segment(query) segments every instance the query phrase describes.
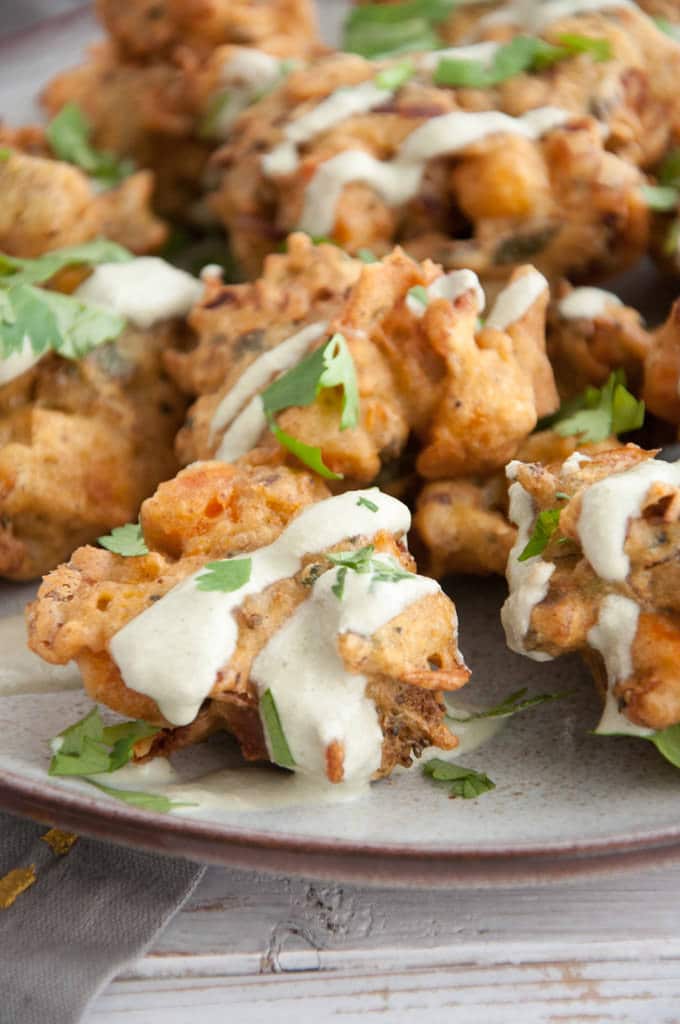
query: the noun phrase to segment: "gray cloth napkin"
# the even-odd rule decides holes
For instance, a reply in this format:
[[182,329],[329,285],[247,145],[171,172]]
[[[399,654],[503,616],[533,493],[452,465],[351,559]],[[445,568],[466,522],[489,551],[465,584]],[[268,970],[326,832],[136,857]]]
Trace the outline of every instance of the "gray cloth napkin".
[[0,909],[0,1024],[76,1024],[91,1001],[121,969],[144,952],[193,891],[205,868],[201,865],[80,838],[65,856],[57,856],[41,838],[48,828],[0,812],[0,879],[15,868],[35,866],[38,880],[7,909]]

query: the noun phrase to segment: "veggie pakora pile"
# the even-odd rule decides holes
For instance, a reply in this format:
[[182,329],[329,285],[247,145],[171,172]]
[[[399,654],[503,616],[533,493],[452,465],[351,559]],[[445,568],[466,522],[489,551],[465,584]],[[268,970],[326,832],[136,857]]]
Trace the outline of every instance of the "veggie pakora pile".
[[[77,661],[92,699],[131,719],[106,755],[106,729],[89,717],[55,743],[54,773],[88,775],[167,754],[226,729],[250,760],[268,760],[325,783],[357,788],[419,758],[426,747],[456,748],[444,697],[470,677],[459,650],[455,607],[436,581],[450,574],[507,574],[511,593],[501,614],[510,648],[540,661],[578,650],[592,667],[606,705],[601,729],[654,737],[680,724],[674,585],[679,466],[653,458],[680,428],[680,303],[650,312],[625,303],[606,281],[651,255],[674,295],[680,266],[680,47],[673,3],[623,0],[556,0],[502,3],[359,3],[349,10],[341,52],[321,44],[308,0],[170,0],[119,5],[101,0],[95,6],[109,36],[80,67],[61,74],[44,89],[47,127],[0,128],[0,576],[18,580],[49,571],[29,612],[30,644],[48,662]],[[193,246],[212,234],[236,262],[202,266],[200,279],[168,263],[188,264],[177,231]],[[414,508],[414,550],[427,575],[420,575],[406,544]],[[461,795],[476,796],[494,785],[482,776]]]

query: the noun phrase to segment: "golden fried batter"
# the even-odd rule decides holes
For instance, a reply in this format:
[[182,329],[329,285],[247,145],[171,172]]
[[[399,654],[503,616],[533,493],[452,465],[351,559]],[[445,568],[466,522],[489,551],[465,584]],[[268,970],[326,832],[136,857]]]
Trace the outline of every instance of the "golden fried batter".
[[[520,527],[520,536],[507,564],[511,593],[502,615],[510,646],[533,656],[555,656],[570,651],[581,651],[594,668],[599,688],[608,695],[607,726],[625,723],[660,730],[680,721],[680,678],[679,674],[680,620],[677,549],[680,536],[680,478],[677,465],[650,461],[655,454],[630,445],[586,459],[545,466],[538,463],[519,464],[514,468],[510,510]],[[541,511],[560,508],[559,523],[542,553],[524,562],[516,561]]]
[[[327,235],[354,254],[364,246],[382,255],[397,241],[418,258],[429,256],[448,268],[471,268],[485,283],[504,281],[515,266],[529,259],[547,276],[600,277],[633,262],[646,247],[649,215],[639,190],[644,179],[638,170],[603,147],[601,126],[587,115],[590,107],[551,79],[541,98],[505,99],[506,84],[497,91],[454,89],[433,86],[430,71],[425,68],[367,112],[348,114],[326,128],[307,129],[307,137],[297,145],[297,163],[280,147],[285,133],[338,89],[365,86],[386,66],[347,54],[335,54],[292,72],[276,90],[242,114],[237,129],[213,160],[223,176],[214,200],[215,211],[228,229],[239,262],[251,275],[258,272],[264,255],[275,247],[277,239],[299,226],[310,233]],[[499,128],[460,149],[458,129],[437,125],[436,118],[454,113],[470,116],[496,111],[533,117],[541,103],[553,109],[562,105],[567,123],[539,131],[540,138],[524,137],[521,121],[516,135]],[[342,165],[340,193],[333,207],[334,186],[321,187],[341,153],[356,166],[356,177]],[[414,180],[410,137],[422,139],[423,152],[435,155],[422,163],[422,175]],[[367,157],[380,162],[365,170]]]
[[[223,728],[235,733],[247,758],[268,758],[259,717],[257,691],[250,676],[254,658],[310,596],[317,580],[329,568],[328,551],[347,550],[348,540],[315,553],[313,536],[298,572],[244,598],[234,614],[239,629],[234,654],[218,673],[208,699],[194,722],[174,731],[153,700],[126,687],[108,646],[115,633],[211,559],[242,555],[271,543],[302,510],[329,495],[324,483],[311,475],[282,467],[233,465],[205,461],[186,469],[143,504],[141,520],[149,555],[125,559],[100,549],[80,548],[69,561],[47,577],[29,613],[31,647],[50,662],[78,661],[89,696],[121,713],[164,726],[162,734],[138,747],[138,757],[168,752]],[[367,677],[367,695],[374,701],[385,737],[379,775],[388,774],[397,763],[408,764],[412,754],[434,743],[449,749],[457,742],[445,725],[441,691],[463,686],[469,675],[458,654],[452,622],[453,605],[439,590],[419,599],[369,637],[346,631],[337,638],[337,650],[348,672]],[[351,548],[360,548],[370,541],[377,552],[388,555],[410,572],[415,565],[402,541],[384,530],[372,537],[351,537]],[[343,751],[331,742],[326,753],[326,774],[332,783],[343,779]]]
[[99,236],[106,236],[136,253],[145,253],[159,248],[167,238],[167,228],[150,212],[153,178],[149,171],[138,171],[113,188],[98,192],[83,171],[67,163],[51,158],[41,129],[29,128],[14,132],[0,128],[0,146],[10,149],[7,158],[0,161],[0,250],[22,257],[34,257],[49,250],[86,241]]
[[49,353],[24,374],[0,387],[0,576],[18,580],[39,576],[69,556],[75,547],[135,518],[142,499],[177,469],[172,443],[186,408],[180,393],[161,368],[162,351],[183,342],[183,327],[169,322],[145,331],[129,326],[116,341],[95,349],[77,363]]
[[[489,472],[504,465],[536,424],[537,418],[555,410],[559,401],[544,346],[543,322],[547,293],[543,280],[528,266],[517,271],[512,289],[528,288],[529,301],[504,328],[477,327],[478,305],[472,274],[453,301],[438,297],[437,288],[448,286],[439,269],[428,261],[419,265],[398,250],[380,262],[365,265],[330,245],[315,246],[303,235],[290,237],[287,254],[268,257],[263,277],[252,285],[222,286],[214,280],[190,320],[199,337],[199,347],[187,354],[168,353],[166,363],[179,383],[190,392],[201,394],[177,440],[182,462],[215,457],[233,459],[248,450],[233,447],[247,404],[274,376],[267,369],[263,384],[243,393],[227,419],[220,413],[246,372],[265,355],[305,328],[320,325],[310,351],[338,333],[344,337],[354,362],[360,399],[360,421],[355,429],[339,430],[339,397],[334,390],[325,391],[308,407],[286,409],[277,416],[278,426],[305,444],[320,447],[326,465],[348,482],[369,483],[403,452],[411,432],[422,446],[415,465],[427,479]],[[264,426],[257,446],[276,460],[280,446]],[[419,307],[410,290],[433,288],[427,308]],[[537,280],[536,298],[529,287]]]

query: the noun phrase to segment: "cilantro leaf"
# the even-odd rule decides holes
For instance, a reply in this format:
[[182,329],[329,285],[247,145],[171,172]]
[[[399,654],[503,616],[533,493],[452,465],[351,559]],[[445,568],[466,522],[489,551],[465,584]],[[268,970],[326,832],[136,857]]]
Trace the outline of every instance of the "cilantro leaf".
[[657,171],[657,177],[660,185],[672,187],[680,189],[680,146],[674,148],[667,153]]
[[66,267],[80,265],[96,265],[102,263],[130,261],[133,257],[127,249],[107,239],[98,239],[84,244],[65,247],[51,251],[33,259],[19,258],[0,252],[0,288],[12,287],[18,284],[37,284],[44,283]]
[[423,773],[435,781],[449,784],[449,798],[461,797],[465,799],[473,799],[495,788],[495,783],[485,774],[439,758],[433,758],[425,763],[422,767]]
[[611,47],[607,40],[593,38],[576,34],[560,36],[559,45],[551,44],[538,37],[518,36],[498,49],[490,62],[479,60],[442,57],[433,76],[435,84],[453,87],[488,88],[499,84],[521,73],[544,70],[557,62],[570,58],[580,53],[589,53],[596,62],[611,59]]
[[0,289],[0,357],[6,358],[14,352],[21,352],[27,340],[37,355],[51,348],[65,358],[77,360],[97,346],[118,337],[125,326],[125,319],[113,311],[83,303],[72,296],[49,291],[26,284],[19,284],[6,290]]
[[493,707],[484,711],[466,713],[464,717],[447,714],[447,718],[454,722],[463,723],[494,717],[509,717],[515,714],[545,703],[566,698],[571,695],[571,691],[566,691],[549,694],[541,694],[525,697],[529,689],[525,687],[510,694]]
[[374,253],[368,248],[360,248],[356,254],[357,258],[362,262],[368,264],[378,262],[378,260]]
[[334,594],[341,600],[344,593],[344,587],[346,571],[350,570],[359,574],[372,574],[372,582],[396,583],[403,579],[411,578],[413,574],[403,569],[395,559],[387,555],[376,555],[372,544],[353,551],[343,551],[326,555],[328,559],[333,565],[340,567],[337,576],[336,584],[331,588]]
[[649,738],[663,757],[676,767],[680,768],[680,724],[676,724],[665,729],[657,732]]
[[415,65],[411,60],[407,60],[391,67],[386,68],[380,71],[374,78],[374,84],[379,88],[391,92],[395,92],[403,85],[415,75]]
[[407,295],[425,307],[429,304],[429,295],[426,288],[422,285],[417,285],[410,288]]
[[392,4],[372,3],[353,7],[345,23],[342,49],[369,58],[388,56],[410,51],[435,49],[443,43],[436,30],[436,25],[445,20],[451,11],[455,9],[458,0],[409,0],[409,2]]
[[79,167],[102,186],[107,188],[116,186],[134,171],[134,163],[113,153],[95,149],[91,143],[91,125],[89,120],[77,104],[71,102],[65,105],[47,126],[46,135],[52,149],[58,158]]
[[280,444],[294,455],[302,463],[326,479],[342,479],[342,474],[335,473],[324,464],[321,448],[317,446],[310,446],[286,432],[270,419],[269,428]]
[[148,554],[149,550],[145,542],[140,523],[131,523],[120,527],[113,528],[110,534],[98,538],[98,543],[104,548],[116,554],[126,557],[134,557]]
[[556,415],[543,422],[542,426],[549,426],[562,436],[580,435],[582,442],[599,442],[615,434],[625,433],[639,428],[644,423],[645,409],[644,402],[637,400],[625,387],[626,378],[624,370],[615,370],[601,388],[589,387],[579,396],[562,406]]
[[365,507],[374,513],[378,511],[379,506],[373,502],[363,496],[360,496],[356,504],[360,507],[362,506]]
[[673,39],[680,43],[680,24],[671,21],[662,17],[655,17],[653,19],[660,31],[668,35]]
[[541,511],[537,516],[533,532],[526,545],[518,557],[518,561],[523,561],[540,554],[544,551],[558,527],[560,515],[560,509],[547,509]]
[[290,769],[294,768],[296,764],[285,736],[276,704],[271,690],[267,688],[260,700],[260,713],[268,736],[272,760],[278,765]]
[[336,581],[331,588],[332,592],[340,602],[343,599],[345,583],[348,570],[347,566],[342,566],[337,570],[336,577]]
[[10,159],[12,151],[9,147],[0,147],[0,162],[4,162]]
[[141,791],[127,790],[109,787],[93,779],[85,780],[108,795],[138,808],[154,812],[165,813],[177,807],[197,806],[193,803],[173,801],[166,797]]
[[252,568],[252,558],[232,558],[207,563],[205,567],[206,571],[196,579],[197,589],[204,591],[234,592],[244,586],[250,579]]
[[131,760],[134,745],[138,740],[155,735],[160,729],[143,721],[131,721],[108,727],[104,727],[99,710],[96,706],[87,716],[66,729],[52,742],[54,754],[49,767],[49,774],[53,776],[84,776],[113,772]]
[[680,190],[676,187],[668,185],[641,185],[641,192],[648,208],[657,212],[668,212],[674,210],[678,205],[680,201]]
[[319,379],[318,389],[329,389],[340,386],[343,390],[343,401],[340,425],[340,430],[356,427],[359,420],[359,411],[360,405],[358,387],[354,363],[346,341],[342,334],[336,332],[324,348],[324,369]]

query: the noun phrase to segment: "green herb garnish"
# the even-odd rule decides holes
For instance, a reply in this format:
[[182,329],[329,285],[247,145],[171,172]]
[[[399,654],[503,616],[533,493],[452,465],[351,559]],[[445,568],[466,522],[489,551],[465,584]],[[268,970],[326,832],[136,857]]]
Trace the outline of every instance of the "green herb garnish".
[[353,7],[344,25],[343,50],[356,53],[370,59],[389,56],[411,51],[435,49],[442,45],[442,40],[435,28],[457,7],[458,0],[409,0],[409,2],[394,4],[371,3]]
[[641,192],[646,204],[650,209],[656,212],[668,212],[675,209],[680,201],[680,189],[671,186],[657,185],[642,185]]
[[0,162],[5,162],[11,158],[12,150],[8,147],[0,147]]
[[429,300],[429,295],[426,288],[421,285],[417,285],[410,288],[407,295],[412,298],[424,307],[427,307]]
[[536,519],[531,537],[518,557],[518,561],[525,561],[532,557],[539,555],[544,551],[558,527],[560,515],[560,509],[547,509],[540,512]]
[[175,808],[191,806],[197,806],[193,803],[173,801],[166,797],[141,791],[135,791],[109,787],[93,779],[87,779],[86,781],[95,786],[100,790],[110,796],[140,809],[162,813],[166,813]]
[[395,92],[403,85],[415,75],[415,66],[412,61],[408,60],[387,68],[380,71],[374,78],[374,84],[379,88],[391,92]]
[[668,231],[664,240],[663,246],[663,250],[666,255],[673,257],[680,255],[680,218],[673,222]]
[[102,186],[106,188],[114,187],[134,171],[135,165],[130,159],[122,158],[114,153],[98,150],[91,145],[91,125],[89,120],[76,103],[67,103],[47,126],[46,135],[54,154],[60,159],[78,166]]
[[0,252],[0,288],[9,288],[21,284],[31,285],[44,283],[60,271],[71,266],[130,261],[133,257],[129,251],[116,243],[103,239],[99,239],[86,243],[57,249],[33,259],[19,258]]
[[360,248],[357,252],[357,258],[364,263],[368,264],[378,262],[378,260],[374,253],[368,248]]
[[668,35],[677,42],[680,42],[680,24],[672,22],[665,18],[661,17],[656,17],[653,20],[657,26],[663,33]]
[[268,735],[271,755],[273,761],[282,767],[291,769],[295,767],[296,763],[292,754],[283,730],[279,713],[271,690],[267,688],[260,700],[260,713]]
[[583,442],[599,442],[613,435],[617,435],[637,429],[643,424],[645,412],[644,402],[638,400],[627,390],[625,372],[620,369],[612,373],[602,388],[589,387],[579,396],[562,405],[557,414],[542,421],[540,427],[550,427],[563,437],[579,435]]
[[143,721],[132,721],[105,727],[96,706],[88,715],[62,732],[53,742],[54,755],[49,768],[49,774],[55,776],[82,776],[113,772],[129,762],[132,756],[133,746],[138,740],[156,735],[161,730]]
[[570,691],[547,694],[534,695],[529,697],[524,696],[528,693],[528,688],[523,688],[510,694],[495,706],[484,711],[466,713],[464,717],[447,714],[447,718],[456,723],[464,723],[494,717],[508,717],[542,704],[566,698],[571,695]]
[[363,496],[360,496],[356,504],[360,507],[362,506],[367,508],[367,509],[375,514],[378,510],[378,505]]
[[473,799],[495,788],[495,783],[485,774],[439,758],[434,758],[422,765],[423,773],[435,781],[449,784],[449,798],[461,797],[465,799]]
[[407,578],[412,578],[413,574],[406,571],[389,555],[376,555],[373,544],[352,551],[344,551],[327,555],[328,560],[334,565],[339,567],[336,576],[336,582],[331,589],[339,600],[343,598],[346,574],[348,570],[361,574],[371,574],[372,578],[371,585],[376,582],[394,583]]
[[148,554],[149,550],[145,542],[140,523],[131,523],[123,526],[114,528],[109,535],[99,537],[98,542],[101,546],[115,554],[125,557],[136,557]]
[[442,57],[432,78],[437,85],[453,87],[490,88],[522,73],[540,71],[558,62],[572,57],[580,53],[589,53],[597,62],[611,59],[611,47],[607,40],[569,34],[560,37],[558,45],[553,45],[537,37],[518,36],[499,48],[490,61]]
[[197,589],[204,591],[218,591],[227,593],[235,591],[241,588],[250,580],[252,568],[252,558],[232,558],[207,563],[205,567],[207,571],[198,576],[196,582]]

